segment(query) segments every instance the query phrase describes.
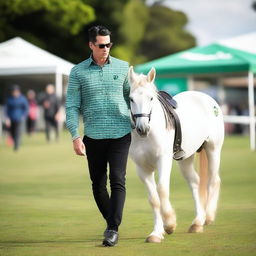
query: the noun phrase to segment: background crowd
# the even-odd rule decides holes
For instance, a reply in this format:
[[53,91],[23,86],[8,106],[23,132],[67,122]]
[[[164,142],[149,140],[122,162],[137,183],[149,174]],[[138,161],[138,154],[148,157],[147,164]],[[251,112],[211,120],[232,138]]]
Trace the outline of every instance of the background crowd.
[[14,151],[17,151],[19,149],[24,125],[28,135],[32,135],[35,131],[37,122],[41,108],[43,111],[43,117],[45,130],[46,140],[49,142],[51,139],[52,130],[54,132],[54,136],[56,141],[58,140],[59,136],[59,132],[60,110],[61,104],[55,93],[54,85],[48,84],[45,89],[45,92],[41,93],[37,96],[34,90],[31,89],[27,91],[26,96],[22,94],[19,85],[13,85],[11,89],[10,96],[8,96],[4,109],[4,117],[3,126],[4,130],[7,134],[7,144],[13,146]]

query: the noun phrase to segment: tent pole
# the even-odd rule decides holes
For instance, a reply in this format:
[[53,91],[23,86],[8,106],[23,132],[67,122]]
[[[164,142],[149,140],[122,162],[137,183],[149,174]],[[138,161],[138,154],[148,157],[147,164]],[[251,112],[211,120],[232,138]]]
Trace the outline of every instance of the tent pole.
[[225,99],[226,97],[224,88],[223,83],[223,77],[221,76],[222,77],[218,77],[217,82],[218,83],[217,86],[217,93],[219,105],[222,106],[225,104]]
[[[3,113],[0,113],[0,142],[2,141],[3,130],[2,127],[3,121],[2,116],[5,116],[1,114]],[[0,108],[0,112],[1,112],[1,106]]]
[[249,107],[250,125],[250,146],[251,150],[256,150],[255,137],[255,114],[254,97],[254,76],[253,72],[249,71],[248,76],[248,89]]
[[194,83],[194,77],[191,75],[187,77],[188,81],[188,90],[195,90]]
[[62,99],[62,85],[63,83],[62,74],[57,67],[56,71],[55,78],[56,94],[59,99]]

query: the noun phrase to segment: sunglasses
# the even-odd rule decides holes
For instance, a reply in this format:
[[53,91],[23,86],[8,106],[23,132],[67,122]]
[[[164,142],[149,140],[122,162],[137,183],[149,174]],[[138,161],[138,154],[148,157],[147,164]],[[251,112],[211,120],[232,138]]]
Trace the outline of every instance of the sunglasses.
[[111,43],[103,44],[93,44],[96,46],[100,48],[101,49],[106,48],[104,47],[111,48],[113,44],[114,43],[109,42]]

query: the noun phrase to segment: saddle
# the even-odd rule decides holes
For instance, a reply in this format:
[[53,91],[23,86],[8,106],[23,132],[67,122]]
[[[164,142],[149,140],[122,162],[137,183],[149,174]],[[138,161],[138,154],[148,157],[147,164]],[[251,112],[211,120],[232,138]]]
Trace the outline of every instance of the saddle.
[[175,101],[171,95],[164,91],[159,91],[158,94],[158,98],[161,104],[165,111],[165,117],[167,121],[167,125],[168,127],[168,122],[172,122],[174,124],[175,130],[175,134],[173,148],[173,159],[178,160],[182,160],[185,155],[185,151],[181,148],[182,138],[182,134],[180,122],[179,118],[175,110],[178,106],[176,101]]

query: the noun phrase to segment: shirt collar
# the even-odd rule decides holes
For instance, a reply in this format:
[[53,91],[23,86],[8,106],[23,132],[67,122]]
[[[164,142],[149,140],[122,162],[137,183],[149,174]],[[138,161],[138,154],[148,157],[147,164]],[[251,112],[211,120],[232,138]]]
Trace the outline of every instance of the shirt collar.
[[[97,65],[97,64],[94,60],[92,54],[91,54],[89,58],[89,64],[88,62],[89,66],[93,65]],[[107,60],[105,64],[110,64],[112,62],[111,57],[110,55],[109,55]]]

